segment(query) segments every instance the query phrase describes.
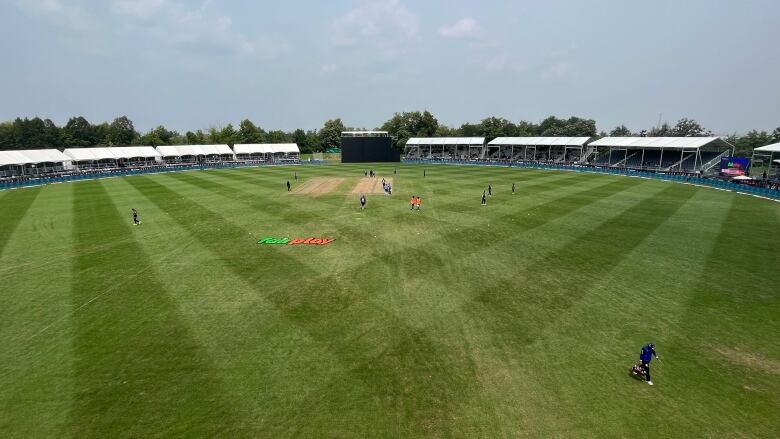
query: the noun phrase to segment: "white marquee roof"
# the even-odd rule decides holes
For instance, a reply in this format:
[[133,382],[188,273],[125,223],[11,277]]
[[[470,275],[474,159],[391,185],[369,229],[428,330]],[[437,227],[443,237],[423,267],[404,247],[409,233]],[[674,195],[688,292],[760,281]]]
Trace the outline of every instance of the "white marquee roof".
[[760,147],[758,147],[754,149],[755,151],[768,152],[780,152],[780,143],[776,143],[774,144],[768,145]]
[[296,153],[300,152],[298,145],[294,143],[285,143],[283,144],[236,144],[232,147],[236,154],[270,153]]
[[584,146],[590,139],[590,137],[498,137],[487,144],[490,146],[546,146]]
[[84,148],[68,148],[64,150],[64,154],[69,157],[69,160],[80,161],[86,161],[110,159],[128,159],[138,157],[160,157],[160,155],[152,146],[136,146],[132,147],[106,147]]
[[167,145],[159,146],[155,149],[164,157],[184,156],[215,155],[233,155],[233,151],[225,144],[219,144],[215,145]]
[[485,142],[485,137],[446,137],[424,138],[413,138],[407,139],[406,146],[429,145],[460,145],[483,146]]
[[667,148],[670,149],[698,149],[709,145],[727,148],[732,146],[720,137],[605,137],[589,144],[589,146],[602,147],[609,147],[657,149]]
[[54,149],[39,149],[37,150],[24,150],[0,151],[0,166],[11,165],[17,165],[32,164],[48,162],[52,162],[56,163],[63,162],[71,162],[70,158],[58,150]]

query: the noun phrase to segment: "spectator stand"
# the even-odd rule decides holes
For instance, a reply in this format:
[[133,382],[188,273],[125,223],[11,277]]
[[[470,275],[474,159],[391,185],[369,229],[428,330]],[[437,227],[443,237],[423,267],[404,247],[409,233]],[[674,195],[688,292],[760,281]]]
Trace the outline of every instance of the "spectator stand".
[[760,147],[754,149],[751,162],[751,174],[755,177],[763,176],[764,172],[766,173],[767,179],[780,179],[780,143],[773,144]]
[[585,148],[591,137],[498,137],[487,143],[487,153],[486,158],[490,160],[511,161],[515,162],[526,161],[544,161],[552,163],[583,163],[593,151]]
[[67,148],[62,152],[71,159],[74,169],[80,171],[99,170],[125,168],[129,167],[132,168],[153,166],[161,163],[161,156],[152,146],[134,146],[130,147],[103,147],[81,148]]
[[587,145],[596,150],[596,160],[592,163],[605,166],[641,170],[649,170],[661,172],[703,173],[711,170],[720,163],[720,158],[733,150],[733,146],[720,137],[605,137]]
[[300,159],[300,151],[298,145],[294,143],[279,143],[277,144],[237,144],[233,145],[233,150],[238,161],[258,163],[298,163]]
[[0,151],[0,179],[34,178],[43,175],[67,172],[72,168],[71,158],[56,149],[39,149],[35,150],[24,150]]
[[404,156],[414,159],[455,160],[481,160],[485,158],[486,149],[484,137],[454,137],[420,138],[415,137],[407,140],[404,150]]
[[227,144],[215,144],[213,145],[167,145],[157,146],[156,149],[159,152],[164,163],[171,165],[189,165],[191,166],[210,163],[214,163],[231,162],[235,161],[235,154]]

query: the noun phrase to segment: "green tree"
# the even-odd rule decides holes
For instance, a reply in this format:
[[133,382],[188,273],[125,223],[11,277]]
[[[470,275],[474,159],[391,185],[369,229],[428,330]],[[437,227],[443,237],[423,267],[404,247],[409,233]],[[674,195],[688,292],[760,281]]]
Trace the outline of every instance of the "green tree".
[[628,137],[633,136],[633,133],[624,125],[619,125],[608,134],[612,137]]
[[538,136],[540,133],[540,129],[539,125],[537,125],[531,122],[524,121],[520,121],[516,126],[516,136],[521,137],[527,137]]
[[460,137],[460,130],[444,125],[439,125],[434,135],[436,137]]
[[541,136],[563,136],[563,134],[566,123],[565,119],[560,119],[554,116],[549,116],[540,123],[538,130]]
[[[287,143],[291,140],[289,136],[284,131],[278,130],[270,131],[265,135],[265,142],[270,143]],[[340,137],[340,132],[339,135]]]
[[131,120],[126,116],[122,116],[114,119],[108,127],[107,142],[113,145],[130,145],[137,136],[137,133]]
[[96,145],[98,141],[94,127],[82,116],[70,118],[61,131],[62,135],[62,142],[64,147],[87,147]]
[[341,133],[345,130],[344,125],[340,118],[332,120],[325,121],[323,128],[319,130],[318,136],[320,140],[321,147],[325,150],[332,148],[341,148]]
[[245,119],[240,122],[238,131],[235,138],[237,143],[248,144],[252,144],[261,143],[263,140],[264,131],[258,127],[248,119]]
[[439,127],[438,120],[428,111],[414,111],[410,112],[395,113],[392,118],[387,121],[381,126],[381,130],[388,131],[390,135],[395,138],[395,145],[399,147],[403,146],[410,137],[431,137],[435,136]]
[[650,137],[659,137],[674,136],[673,131],[667,122],[665,122],[658,127],[653,127],[649,132],[645,131],[645,134]]
[[206,144],[206,136],[201,129],[196,131],[197,132],[187,131],[185,134],[185,138],[186,144],[193,145],[199,145]]
[[305,145],[309,152],[320,152],[325,151],[318,133],[316,130],[307,130],[305,137]]
[[775,128],[772,134],[772,142],[775,143],[780,143],[780,127],[776,128]]
[[61,135],[61,131],[59,127],[51,120],[47,118],[43,122],[43,126],[42,145],[48,148],[62,148]]
[[106,122],[104,122],[93,126],[94,134],[96,140],[94,145],[111,145],[110,138],[110,125]]
[[167,130],[164,126],[160,125],[147,133],[140,137],[140,144],[152,146],[167,145],[176,144],[175,140],[180,135],[175,131]]
[[480,136],[485,137],[487,142],[491,141],[497,137],[514,137],[517,131],[517,127],[510,121],[504,118],[494,117],[489,117],[482,120],[479,125]]
[[764,131],[752,130],[742,136],[731,135],[727,140],[734,145],[736,149],[736,153],[739,155],[749,155],[755,148],[767,145],[772,143],[772,135]]
[[17,149],[16,140],[15,142],[13,123],[11,122],[2,122],[0,125],[0,150],[13,150]]
[[236,143],[237,133],[232,124],[229,124],[222,128],[219,133],[220,142],[218,143],[223,143],[227,144],[231,146]]
[[711,131],[705,129],[695,120],[682,117],[670,131],[670,136],[683,137],[697,137],[710,136],[712,135]]

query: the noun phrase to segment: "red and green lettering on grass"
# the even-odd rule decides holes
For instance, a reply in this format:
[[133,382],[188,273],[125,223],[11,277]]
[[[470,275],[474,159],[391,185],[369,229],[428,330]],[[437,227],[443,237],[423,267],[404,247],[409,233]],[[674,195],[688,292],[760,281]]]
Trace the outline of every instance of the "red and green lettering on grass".
[[261,244],[289,245],[309,244],[307,245],[325,245],[329,244],[335,240],[335,238],[299,238],[295,239],[285,238],[273,238],[270,237],[261,239],[256,243]]

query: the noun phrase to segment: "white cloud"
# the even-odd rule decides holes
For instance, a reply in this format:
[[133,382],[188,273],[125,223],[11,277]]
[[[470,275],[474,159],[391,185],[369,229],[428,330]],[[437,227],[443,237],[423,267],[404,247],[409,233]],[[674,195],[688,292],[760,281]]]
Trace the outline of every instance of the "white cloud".
[[419,32],[419,18],[411,12],[398,0],[370,0],[361,4],[341,17],[333,21],[330,28],[332,45],[343,47],[365,47],[377,51],[386,56],[393,56],[404,52],[412,42],[418,38]]
[[261,38],[250,38],[235,29],[231,17],[209,11],[210,1],[206,1],[197,8],[191,8],[180,2],[173,0],[112,0],[112,12],[123,19],[125,31],[142,33],[153,39],[159,48],[167,47],[191,54],[195,53],[251,55],[266,59],[274,58],[288,51],[290,46],[283,42],[276,42]]
[[573,75],[574,71],[572,64],[566,61],[558,61],[548,66],[542,71],[540,75],[541,79],[548,80],[559,80],[569,78]]
[[73,2],[65,4],[60,0],[18,0],[17,3],[21,9],[31,14],[46,18],[56,25],[64,27],[78,33],[87,33],[95,30],[101,27],[100,22],[93,17],[89,12],[78,4]]
[[112,10],[121,15],[125,15],[145,19],[150,17],[159,12],[166,4],[166,0],[115,0],[112,4]]
[[337,64],[331,63],[330,64],[326,64],[322,65],[320,70],[322,74],[326,74],[335,72],[338,68]]
[[62,10],[63,8],[61,0],[19,0],[19,4],[24,8],[29,10],[33,10],[44,13],[52,13],[57,12]]
[[506,66],[508,62],[508,56],[505,52],[501,54],[496,56],[492,58],[487,62],[485,66],[485,70],[491,72],[499,71],[503,70]]
[[448,26],[441,26],[438,31],[441,36],[445,38],[451,38],[455,39],[464,38],[474,38],[480,36],[480,27],[477,21],[472,18],[463,18]]

